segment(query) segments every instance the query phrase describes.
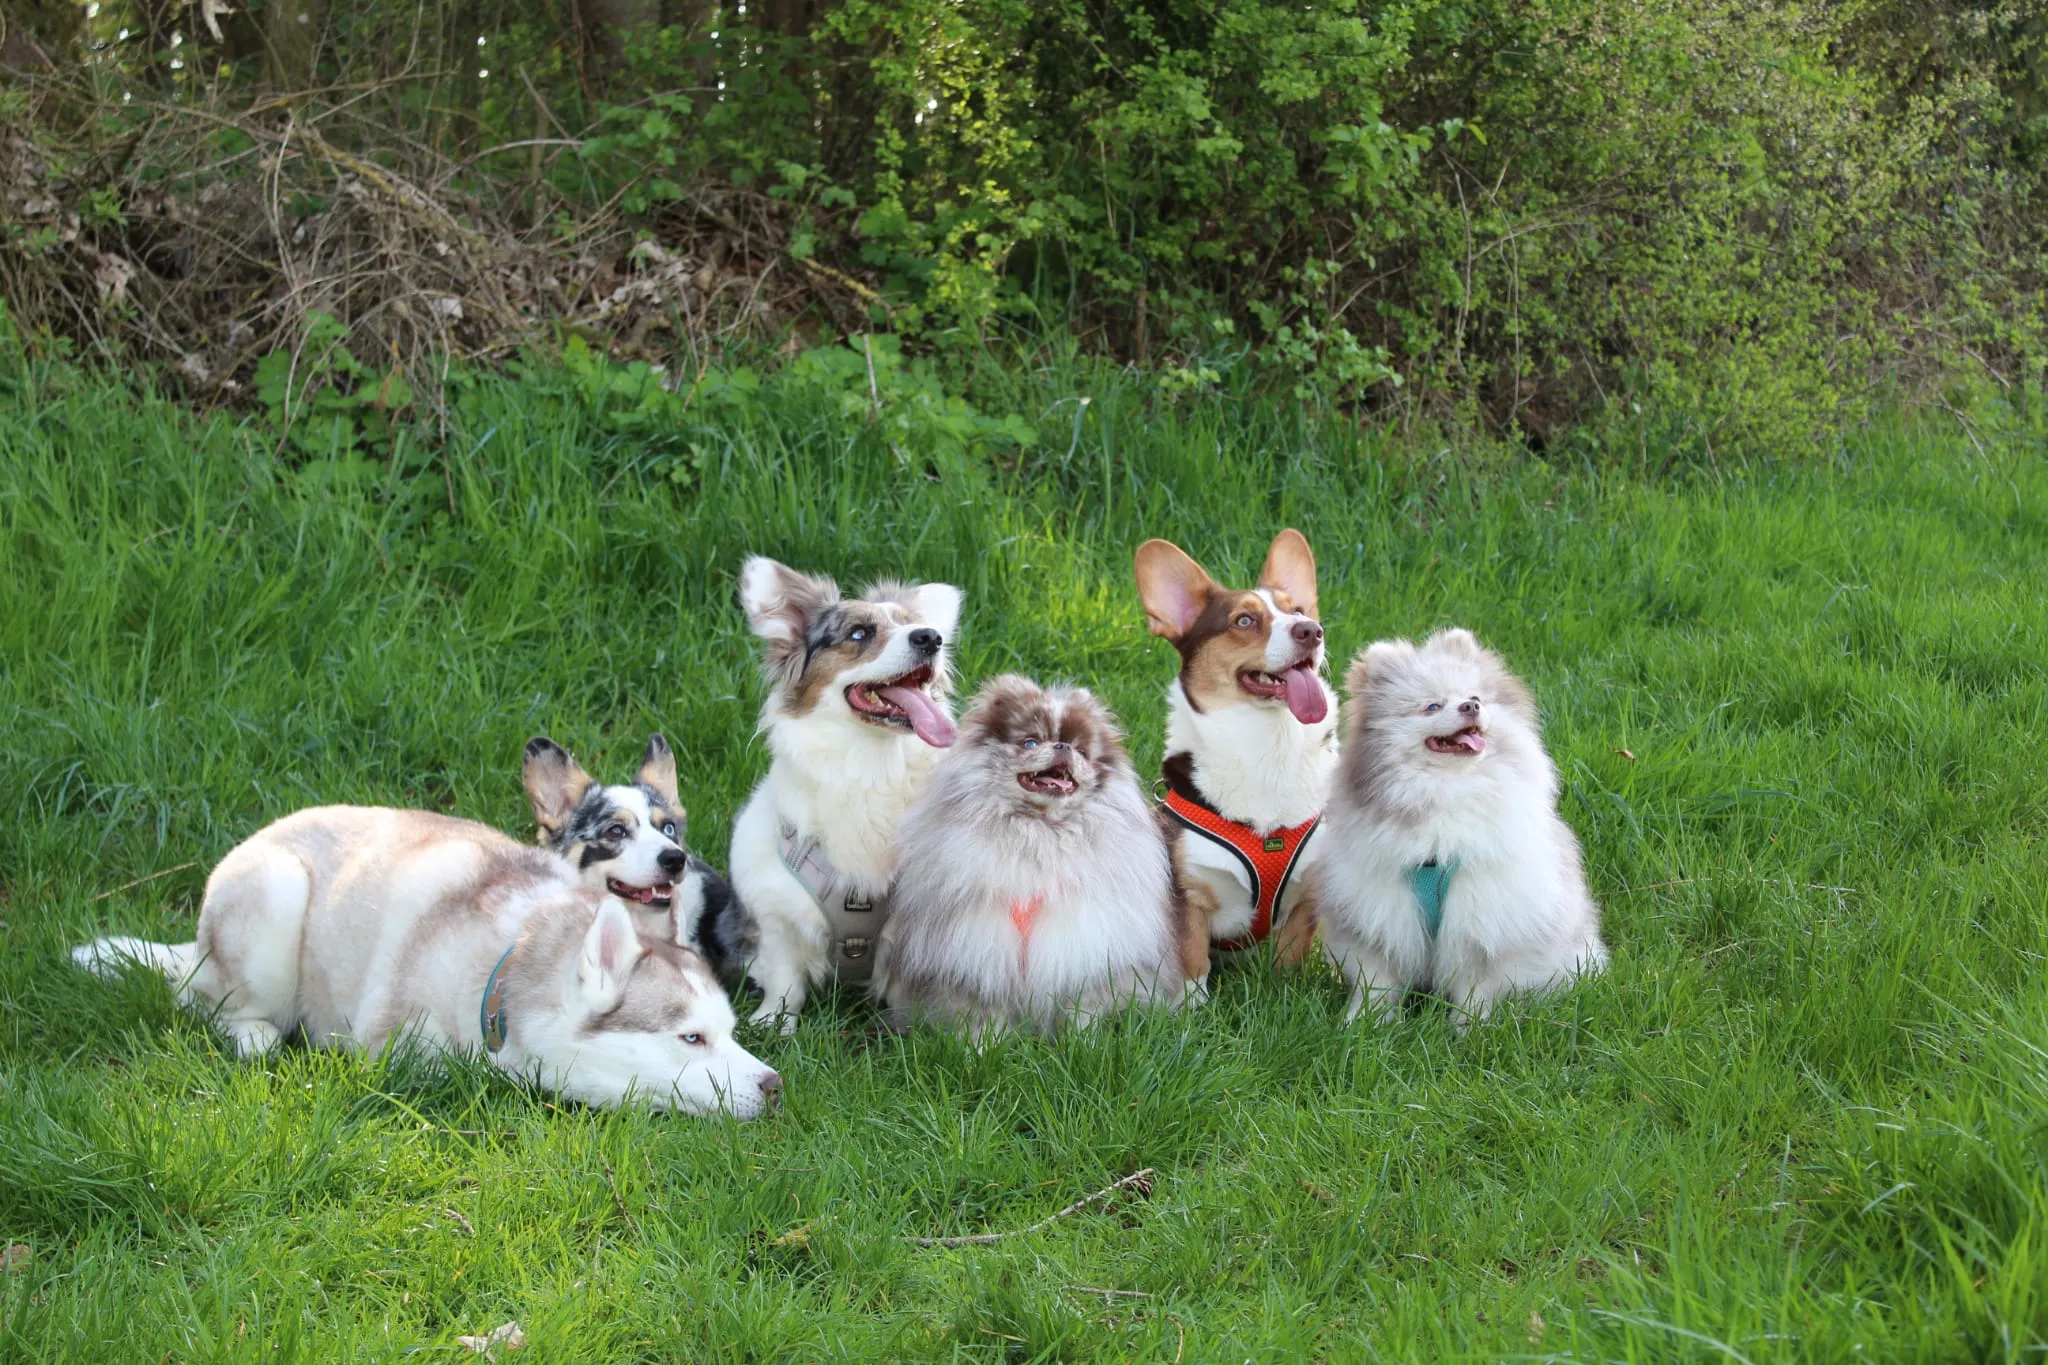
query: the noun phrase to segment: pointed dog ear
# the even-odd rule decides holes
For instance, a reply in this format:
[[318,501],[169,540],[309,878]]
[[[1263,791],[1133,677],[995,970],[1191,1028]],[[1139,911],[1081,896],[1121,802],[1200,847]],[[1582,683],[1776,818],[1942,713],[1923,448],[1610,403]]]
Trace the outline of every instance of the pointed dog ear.
[[604,1013],[616,1007],[624,995],[626,982],[633,967],[648,950],[639,939],[630,913],[617,897],[605,896],[586,935],[578,968],[578,981],[586,1006],[594,1013]]
[[1317,617],[1317,593],[1315,561],[1307,540],[1297,529],[1286,528],[1272,542],[1259,579],[1259,587],[1285,592],[1292,600],[1300,612],[1312,618]]
[[1434,632],[1424,643],[1423,649],[1438,649],[1470,657],[1479,657],[1487,653],[1470,630],[1462,627],[1447,627]]
[[1352,703],[1353,714],[1362,716],[1365,712],[1364,698],[1376,679],[1384,679],[1401,661],[1414,658],[1416,651],[1412,643],[1404,639],[1377,640],[1360,650],[1349,665],[1345,679],[1345,690]]
[[834,580],[802,574],[762,555],[746,559],[739,578],[739,596],[751,628],[767,645],[767,660],[771,670],[788,670],[792,662],[803,657],[805,641],[820,612],[841,599]]
[[1162,539],[1151,539],[1138,546],[1133,563],[1139,592],[1153,635],[1177,642],[1190,631],[1211,597],[1219,590],[1205,570],[1179,547]]
[[636,780],[641,785],[648,787],[659,795],[665,805],[675,809],[678,814],[682,813],[676,764],[673,751],[663,735],[656,733],[650,736]]
[[552,837],[560,834],[565,823],[593,781],[563,748],[545,736],[537,736],[526,744],[524,757],[523,784],[532,804],[536,820],[545,836]]

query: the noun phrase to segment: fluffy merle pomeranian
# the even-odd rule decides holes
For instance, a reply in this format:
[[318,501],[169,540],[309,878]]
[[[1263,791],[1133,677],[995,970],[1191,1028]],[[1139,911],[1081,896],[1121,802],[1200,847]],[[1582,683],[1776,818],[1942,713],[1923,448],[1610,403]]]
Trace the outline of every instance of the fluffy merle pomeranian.
[[1530,692],[1468,630],[1447,628],[1418,645],[1403,639],[1373,643],[1355,658],[1346,681],[1350,699],[1342,757],[1320,832],[1328,845],[1314,875],[1324,946],[1352,985],[1351,1019],[1367,1008],[1389,1017],[1410,988],[1431,990],[1454,1006],[1461,1028],[1511,994],[1538,992],[1605,967],[1597,908],[1586,888],[1578,840],[1557,813],[1557,773],[1541,742],[1538,715]]
[[896,1027],[919,1019],[963,1029],[978,1041],[1012,1028],[1050,1032],[1067,1021],[1080,1026],[1133,1002],[1179,1003],[1188,988],[1183,955],[1204,950],[1205,929],[1192,923],[1178,888],[1169,842],[1135,777],[1113,717],[1086,689],[1046,688],[1008,674],[987,684],[959,724],[959,741],[900,825],[892,917],[881,938],[876,982]]

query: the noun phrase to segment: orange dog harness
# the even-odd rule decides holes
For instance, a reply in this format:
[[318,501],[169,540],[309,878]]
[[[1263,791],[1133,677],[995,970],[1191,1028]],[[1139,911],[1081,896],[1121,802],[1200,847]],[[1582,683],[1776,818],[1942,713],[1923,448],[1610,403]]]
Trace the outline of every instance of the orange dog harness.
[[1242,867],[1254,901],[1254,917],[1248,934],[1216,945],[1229,951],[1254,947],[1268,938],[1282,895],[1308,841],[1320,821],[1319,814],[1295,826],[1262,835],[1247,826],[1230,820],[1206,805],[1187,796],[1176,784],[1170,786],[1165,799],[1167,813],[1180,825],[1232,852]]

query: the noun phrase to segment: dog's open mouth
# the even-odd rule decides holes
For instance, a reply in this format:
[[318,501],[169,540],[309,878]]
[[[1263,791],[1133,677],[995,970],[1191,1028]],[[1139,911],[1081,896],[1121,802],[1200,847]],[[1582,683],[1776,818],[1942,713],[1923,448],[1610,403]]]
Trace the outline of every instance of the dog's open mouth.
[[1317,724],[1327,716],[1328,696],[1315,674],[1314,659],[1300,660],[1279,673],[1245,669],[1237,675],[1240,688],[1254,697],[1283,700],[1297,721],[1304,724]]
[[671,903],[673,895],[673,884],[664,882],[642,887],[631,886],[615,878],[607,879],[607,891],[621,899],[656,908],[667,908]]
[[950,747],[956,736],[955,726],[926,690],[935,677],[933,668],[927,664],[893,680],[856,684],[844,690],[848,704],[861,718],[875,724],[911,728],[924,743],[937,747]]
[[1079,786],[1069,767],[1063,764],[1056,764],[1040,770],[1020,773],[1017,781],[1024,790],[1037,794],[1061,797],[1072,795]]
[[1484,752],[1487,741],[1483,730],[1477,725],[1464,728],[1450,735],[1431,735],[1424,740],[1425,747],[1433,752],[1448,754],[1469,754],[1476,755]]

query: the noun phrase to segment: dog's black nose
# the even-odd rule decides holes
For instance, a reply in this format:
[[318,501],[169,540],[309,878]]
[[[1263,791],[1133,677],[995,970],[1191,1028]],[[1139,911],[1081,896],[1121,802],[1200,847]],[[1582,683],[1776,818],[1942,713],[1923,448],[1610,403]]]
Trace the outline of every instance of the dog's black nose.
[[770,1071],[760,1079],[759,1085],[766,1107],[771,1110],[778,1109],[781,1103],[783,1086],[782,1079],[778,1073]]
[[1458,710],[1461,715],[1470,717],[1478,714],[1480,710],[1480,701],[1476,698],[1470,698],[1458,704]]
[[1324,630],[1319,623],[1311,621],[1298,621],[1291,628],[1292,639],[1299,645],[1312,648],[1321,643],[1324,637]]
[[656,859],[661,870],[672,878],[684,871],[687,865],[687,854],[679,848],[663,849]]
[[924,655],[935,655],[942,646],[943,637],[937,630],[927,627],[922,627],[909,632],[908,640],[913,649]]

